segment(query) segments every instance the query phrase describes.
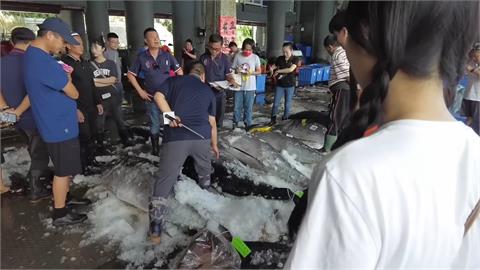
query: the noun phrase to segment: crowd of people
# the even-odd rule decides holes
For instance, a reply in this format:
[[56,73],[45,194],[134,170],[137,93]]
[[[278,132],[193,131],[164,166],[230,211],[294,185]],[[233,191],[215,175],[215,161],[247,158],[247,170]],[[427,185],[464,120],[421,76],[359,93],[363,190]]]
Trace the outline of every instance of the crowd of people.
[[[326,152],[334,151],[315,170],[309,190],[308,207],[287,265],[288,268],[401,267],[480,265],[478,260],[480,223],[473,223],[480,204],[480,44],[475,44],[468,54],[475,37],[465,36],[478,28],[478,3],[418,2],[351,2],[346,10],[338,12],[329,23],[330,32],[323,44],[330,57],[330,75],[328,86],[332,94],[330,120],[324,146]],[[58,18],[48,18],[40,25],[37,35],[27,28],[18,28],[12,31],[13,50],[2,59],[0,107],[17,118],[16,127],[27,139],[31,161],[28,177],[32,203],[53,196],[53,225],[58,226],[83,222],[87,217],[72,211],[75,205],[91,203],[86,199],[74,198],[68,193],[73,175],[95,173],[95,154],[105,152],[106,116],[112,117],[124,146],[132,145],[122,113],[123,90],[121,62],[118,51],[118,36],[114,33],[94,39],[88,44],[91,55],[89,61],[83,58],[84,46],[80,35],[72,32],[67,24]],[[149,208],[149,237],[154,242],[159,244],[166,210],[165,200],[170,194],[187,157],[193,158],[201,187],[210,191],[211,159],[219,157],[217,130],[224,128],[226,93],[224,89],[212,87],[209,83],[227,81],[234,91],[233,130],[243,121],[247,130],[251,128],[257,75],[262,73],[259,55],[254,53],[255,41],[247,37],[239,49],[234,41],[229,44],[230,54],[222,54],[223,38],[217,34],[210,35],[205,53],[198,56],[191,40],[186,40],[179,63],[169,50],[164,49],[155,28],[146,28],[143,34],[145,46],[128,69],[128,81],[145,104],[150,122],[150,137],[153,155],[161,155]],[[300,59],[294,56],[292,43],[285,43],[269,74],[276,83],[270,125],[275,125],[282,98],[285,104],[282,119],[289,119]],[[465,72],[469,78],[462,108],[472,129],[455,120],[448,110],[443,97],[443,86],[454,86]],[[54,165],[52,192],[46,188],[49,159]],[[162,151],[158,144],[163,126]]]

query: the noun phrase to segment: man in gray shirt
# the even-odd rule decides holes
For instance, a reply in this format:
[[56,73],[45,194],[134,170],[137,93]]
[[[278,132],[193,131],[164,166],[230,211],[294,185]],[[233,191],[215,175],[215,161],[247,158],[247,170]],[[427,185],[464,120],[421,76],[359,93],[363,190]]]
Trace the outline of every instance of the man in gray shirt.
[[117,84],[115,85],[117,90],[123,99],[123,95],[122,74],[122,68],[121,57],[120,59],[118,50],[119,46],[119,38],[117,34],[112,32],[107,35],[106,49],[104,53],[105,58],[114,62],[115,62],[117,69]]

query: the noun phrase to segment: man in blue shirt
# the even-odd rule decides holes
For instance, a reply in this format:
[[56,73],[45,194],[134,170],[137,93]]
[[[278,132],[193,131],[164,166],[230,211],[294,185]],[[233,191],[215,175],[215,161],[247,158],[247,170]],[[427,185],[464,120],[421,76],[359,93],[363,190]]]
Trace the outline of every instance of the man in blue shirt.
[[[163,219],[166,210],[165,201],[177,180],[183,164],[188,156],[193,157],[200,184],[204,189],[210,187],[210,175],[212,171],[210,149],[219,159],[219,151],[217,145],[217,132],[215,116],[215,108],[216,104],[215,97],[209,86],[205,82],[205,68],[200,62],[192,63],[190,72],[188,76],[178,76],[169,79],[159,87],[154,95],[154,100],[163,113],[174,112],[177,120],[170,123],[170,126],[165,126],[159,168],[155,176],[154,192],[149,207],[150,226],[149,232],[152,242],[159,244]],[[197,135],[181,126],[184,124],[198,133]]]
[[[152,146],[152,155],[158,155],[159,147],[159,143],[161,114],[158,108],[152,100],[154,94],[159,88],[165,80],[169,78],[169,73],[170,69],[174,70],[177,75],[183,75],[183,72],[180,66],[174,57],[170,54],[160,50],[160,40],[158,34],[154,28],[147,28],[144,32],[144,40],[149,49],[146,50],[138,54],[136,61],[129,71],[127,76],[132,85],[141,98],[145,100],[151,123],[150,130]],[[142,71],[144,75],[145,90],[141,87],[137,80],[137,77]]]
[[[209,38],[208,50],[204,54],[200,56],[200,62],[202,62],[206,70],[206,82],[208,83],[218,81],[224,81],[226,80],[237,87],[239,86],[235,82],[231,68],[231,64],[227,55],[222,52],[223,38],[217,34],[212,34]],[[216,106],[217,110],[216,115],[216,121],[219,128],[223,127],[223,123],[225,111],[226,99],[226,94],[224,90],[212,88],[216,97]]]
[[67,210],[66,202],[71,176],[81,173],[80,150],[78,139],[78,126],[76,100],[80,94],[72,83],[71,74],[71,69],[57,62],[51,55],[64,49],[65,43],[78,45],[77,41],[71,36],[71,31],[66,23],[60,19],[51,17],[45,20],[39,27],[38,36],[31,44],[25,53],[24,79],[34,118],[41,136],[45,143],[54,166],[53,194],[54,198],[53,225],[57,226],[74,224],[82,222],[88,217]]
[[30,202],[37,202],[43,199],[50,197],[51,193],[46,187],[46,181],[43,181],[48,170],[49,157],[46,145],[41,138],[37,130],[30,107],[30,102],[25,88],[24,77],[24,54],[31,41],[35,39],[35,35],[29,28],[19,27],[13,30],[11,34],[11,38],[14,48],[8,55],[1,58],[1,75],[0,100],[5,100],[6,104],[0,104],[2,111],[6,109],[17,116],[16,129],[27,138],[29,155],[31,160],[28,176],[30,187]]

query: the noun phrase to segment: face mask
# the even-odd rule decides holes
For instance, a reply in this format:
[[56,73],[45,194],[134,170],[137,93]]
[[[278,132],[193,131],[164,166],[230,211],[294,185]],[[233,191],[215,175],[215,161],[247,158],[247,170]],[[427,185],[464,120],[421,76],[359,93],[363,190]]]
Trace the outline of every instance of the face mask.
[[243,51],[243,55],[246,57],[250,56],[252,53],[251,51]]

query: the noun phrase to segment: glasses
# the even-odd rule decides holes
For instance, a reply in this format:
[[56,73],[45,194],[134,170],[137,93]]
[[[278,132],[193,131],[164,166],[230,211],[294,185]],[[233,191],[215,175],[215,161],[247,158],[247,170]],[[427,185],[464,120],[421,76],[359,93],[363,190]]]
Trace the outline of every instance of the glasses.
[[222,47],[215,48],[210,46],[210,50],[216,51],[218,51],[216,52],[221,51]]

